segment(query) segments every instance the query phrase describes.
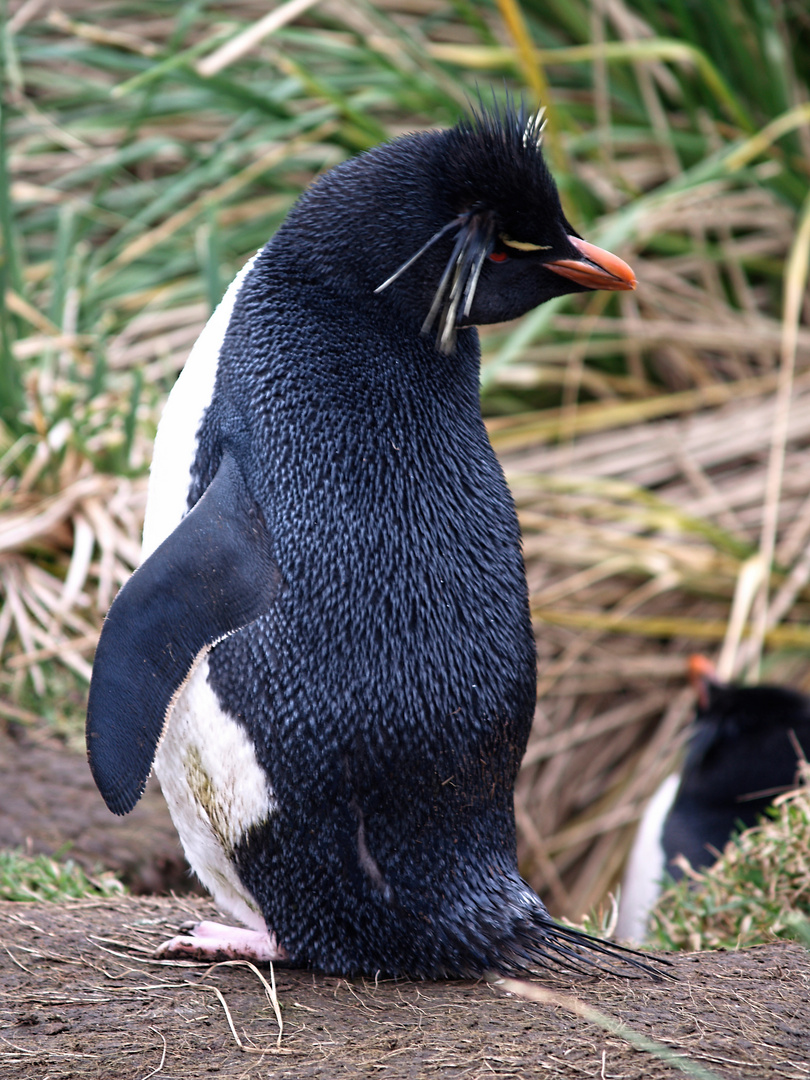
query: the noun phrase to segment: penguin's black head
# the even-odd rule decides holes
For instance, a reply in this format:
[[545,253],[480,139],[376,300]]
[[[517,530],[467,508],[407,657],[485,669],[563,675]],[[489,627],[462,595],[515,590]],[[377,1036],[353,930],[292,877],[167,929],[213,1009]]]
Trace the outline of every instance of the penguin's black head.
[[591,289],[625,290],[635,288],[635,278],[629,267],[615,256],[583,241],[569,224],[561,207],[557,187],[544,161],[541,145],[544,124],[542,112],[529,116],[524,109],[508,106],[503,110],[473,112],[452,129],[439,135],[432,166],[437,196],[453,245],[436,288],[423,330],[437,329],[437,343],[444,352],[452,349],[456,327],[510,320],[557,295]]
[[473,111],[454,128],[403,137],[335,168],[313,187],[290,219],[328,273],[332,287],[343,290],[359,304],[372,295],[378,306],[393,307],[401,318],[417,319],[423,333],[435,334],[437,346],[446,353],[452,352],[459,327],[509,320],[558,295],[594,289],[626,290],[635,288],[635,276],[623,260],[582,240],[564,217],[555,183],[542,156],[542,113],[532,116],[512,104]]

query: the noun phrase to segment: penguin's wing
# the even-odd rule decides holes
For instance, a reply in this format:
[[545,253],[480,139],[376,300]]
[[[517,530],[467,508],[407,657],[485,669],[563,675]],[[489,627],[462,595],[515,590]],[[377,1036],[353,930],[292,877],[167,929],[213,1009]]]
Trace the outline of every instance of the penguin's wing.
[[280,572],[271,557],[269,533],[232,454],[226,453],[209,488],[180,524],[129,579],[115,599],[104,622],[94,662],[88,702],[87,731],[88,757],[93,777],[108,807],[116,814],[127,814],[141,797],[171,711],[194,668],[212,645],[269,611],[279,588]]

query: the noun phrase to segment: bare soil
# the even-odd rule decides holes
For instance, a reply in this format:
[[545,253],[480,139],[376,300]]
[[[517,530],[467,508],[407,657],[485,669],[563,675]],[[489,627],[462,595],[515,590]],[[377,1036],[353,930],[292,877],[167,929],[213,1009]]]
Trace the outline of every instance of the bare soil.
[[[655,1080],[685,1073],[572,1012],[562,997],[552,1006],[529,1002],[485,982],[350,981],[279,968],[274,972],[283,1033],[256,968],[152,960],[154,947],[187,920],[217,916],[210,903],[192,895],[79,901],[60,905],[0,903],[0,1077],[4,1080],[122,1080],[224,1078],[323,1078],[387,1076],[393,1078],[589,1077]],[[673,958],[676,982],[559,979],[553,990],[566,993],[724,1078],[810,1080],[810,954],[797,945],[777,944],[741,952],[682,954]],[[83,758],[57,739],[11,726],[0,738],[0,845],[52,853],[65,849],[90,871],[100,865],[113,869],[140,893],[193,887],[164,803],[154,788],[127,819],[115,819],[102,804]]]
[[[505,993],[502,987],[481,982],[350,981],[293,970],[275,970],[276,991],[284,1027],[279,1046],[279,1023],[255,968],[152,960],[153,948],[184,921],[214,914],[209,902],[199,899],[125,897],[111,901],[78,901],[68,904],[0,904],[0,1075],[6,1080],[62,1080],[70,1078],[193,1080],[214,1075],[229,1078],[441,1077],[462,1078],[596,1077],[647,1080],[685,1075],[680,1069],[630,1045],[559,1004],[538,1005]],[[798,945],[781,943],[739,952],[682,954],[673,958],[677,981],[598,979],[559,982],[556,987],[724,1078],[806,1080],[810,1075],[810,955]]]
[[22,848],[33,854],[56,854],[76,860],[90,875],[99,868],[113,871],[134,893],[153,894],[199,891],[189,869],[157,783],[152,779],[136,809],[125,818],[117,818],[106,808],[94,784],[85,757],[67,747],[62,740],[38,728],[30,731],[12,723],[5,728],[0,724],[0,848]]

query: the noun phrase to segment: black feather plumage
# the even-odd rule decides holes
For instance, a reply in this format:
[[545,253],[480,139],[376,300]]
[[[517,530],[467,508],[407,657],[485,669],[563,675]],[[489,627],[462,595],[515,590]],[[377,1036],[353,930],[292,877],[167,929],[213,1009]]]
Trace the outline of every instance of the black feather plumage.
[[[540,149],[541,123],[509,108],[477,112],[450,131],[422,133],[378,148],[331,171],[307,192],[260,255],[238,291],[218,354],[215,388],[197,433],[187,504],[207,529],[240,527],[220,511],[227,499],[200,500],[209,489],[222,490],[222,460],[237,468],[252,508],[246,526],[271,563],[249,556],[268,585],[227,636],[195,637],[207,651],[208,683],[221,707],[246,735],[272,790],[272,808],[231,840],[217,818],[229,813],[228,793],[207,793],[201,810],[247,895],[293,963],[348,975],[364,972],[437,977],[564,966],[570,970],[652,970],[634,954],[556,924],[517,871],[513,789],[535,707],[535,654],[517,516],[480,416],[480,352],[474,323],[512,318],[551,297],[589,287],[630,288],[633,275],[618,259],[605,271],[566,221]],[[91,721],[98,776],[128,768],[115,741],[138,708],[139,689],[134,684],[92,699],[109,703]],[[160,584],[157,648],[171,651],[189,612],[172,607],[178,542],[170,537],[137,573]],[[155,715],[138,747],[126,802],[134,799],[183,686],[159,684]],[[229,617],[217,599],[218,569],[197,566],[213,627]],[[107,618],[112,628],[152,616],[128,614],[124,598]],[[115,685],[111,658],[93,679]],[[149,656],[137,668],[149,678]]]

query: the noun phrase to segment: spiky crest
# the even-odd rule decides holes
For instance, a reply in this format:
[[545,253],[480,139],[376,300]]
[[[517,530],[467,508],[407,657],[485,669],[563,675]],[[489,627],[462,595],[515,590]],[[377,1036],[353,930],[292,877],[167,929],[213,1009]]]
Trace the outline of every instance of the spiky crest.
[[[496,209],[482,202],[452,219],[438,230],[385,281],[374,290],[379,293],[388,288],[445,234],[456,228],[455,243],[440,280],[429,311],[422,327],[423,335],[435,330],[437,349],[446,354],[452,353],[460,320],[469,316],[485,259],[493,250],[497,227]],[[508,95],[503,106],[495,99],[487,106],[479,94],[478,107],[471,105],[468,115],[462,117],[450,134],[461,142],[470,144],[472,154],[486,153],[496,162],[499,158],[512,162],[520,159],[524,165],[534,165],[546,175],[541,150],[546,111],[541,107],[534,115],[529,113],[523,101],[517,103]]]

